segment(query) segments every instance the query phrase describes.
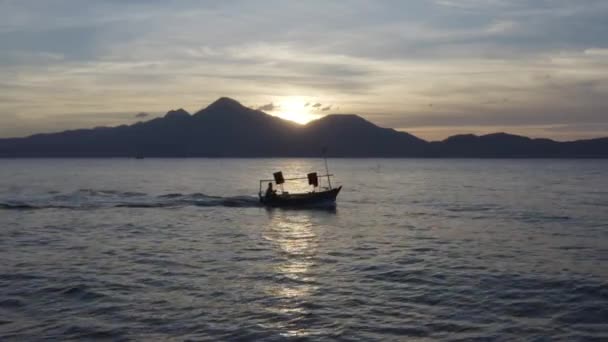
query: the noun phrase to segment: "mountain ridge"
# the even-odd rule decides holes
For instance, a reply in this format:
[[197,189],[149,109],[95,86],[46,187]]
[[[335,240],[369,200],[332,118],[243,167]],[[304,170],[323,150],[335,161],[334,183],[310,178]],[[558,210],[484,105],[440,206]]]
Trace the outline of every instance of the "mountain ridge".
[[226,97],[222,97],[193,114],[181,108],[168,111],[164,116],[128,125],[72,130],[55,133],[34,134],[28,137],[0,139],[0,157],[131,157],[135,156],[160,157],[316,157],[325,146],[329,149],[328,155],[335,157],[436,157],[513,158],[550,157],[561,158],[608,157],[608,138],[602,138],[564,142],[541,138],[533,138],[501,132],[483,135],[467,134],[454,135],[441,141],[428,142],[409,133],[381,127],[355,114],[331,114],[303,125],[297,124],[242,105],[236,100]]

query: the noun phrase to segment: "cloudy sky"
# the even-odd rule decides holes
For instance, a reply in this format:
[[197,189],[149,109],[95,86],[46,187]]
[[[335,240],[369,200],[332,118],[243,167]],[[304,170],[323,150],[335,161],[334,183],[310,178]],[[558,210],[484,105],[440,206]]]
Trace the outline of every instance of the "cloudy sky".
[[130,123],[182,107],[193,113],[222,95],[232,97],[249,106],[301,122],[331,113],[356,113],[381,126],[397,128],[433,140],[457,133],[484,133],[500,131],[565,140],[608,135],[608,0],[351,0],[347,1],[223,0],[0,0],[0,137],[21,136],[37,132]]

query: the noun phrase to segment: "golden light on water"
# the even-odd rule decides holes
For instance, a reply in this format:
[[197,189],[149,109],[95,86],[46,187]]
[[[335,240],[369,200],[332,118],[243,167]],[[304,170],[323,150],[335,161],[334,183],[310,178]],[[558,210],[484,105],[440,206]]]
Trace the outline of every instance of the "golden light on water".
[[301,305],[308,300],[317,289],[312,283],[316,280],[309,270],[314,264],[313,258],[317,250],[317,237],[312,228],[312,224],[308,215],[284,215],[276,212],[270,226],[263,237],[275,246],[281,262],[273,268],[275,275],[288,279],[283,284],[270,286],[265,291],[277,300],[277,304],[268,308],[269,311],[290,317],[284,321],[272,324],[272,328],[278,329],[283,331],[282,335],[291,337],[298,336],[306,336],[311,334],[311,329],[298,326],[294,317],[307,315],[307,309]]

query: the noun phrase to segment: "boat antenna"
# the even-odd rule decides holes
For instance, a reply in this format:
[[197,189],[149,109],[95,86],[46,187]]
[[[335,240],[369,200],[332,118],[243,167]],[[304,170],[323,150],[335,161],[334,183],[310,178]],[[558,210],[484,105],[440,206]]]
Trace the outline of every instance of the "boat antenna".
[[327,148],[326,146],[322,148],[322,153],[324,160],[326,171],[327,178],[329,187],[329,189],[333,189],[332,188],[329,171],[328,169],[327,156]]

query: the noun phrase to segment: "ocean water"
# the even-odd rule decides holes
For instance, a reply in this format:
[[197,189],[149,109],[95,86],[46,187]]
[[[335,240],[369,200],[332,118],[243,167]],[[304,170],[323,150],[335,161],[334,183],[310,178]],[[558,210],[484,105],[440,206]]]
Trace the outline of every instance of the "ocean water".
[[[258,180],[282,169],[286,177],[324,170],[321,159],[64,159],[0,160],[0,341],[56,340],[281,341],[357,341],[502,340],[567,341],[608,340],[608,160],[492,160],[338,159],[329,161],[334,185],[344,186],[335,210],[268,210],[257,205]],[[304,189],[305,185],[289,183],[289,189]]]

